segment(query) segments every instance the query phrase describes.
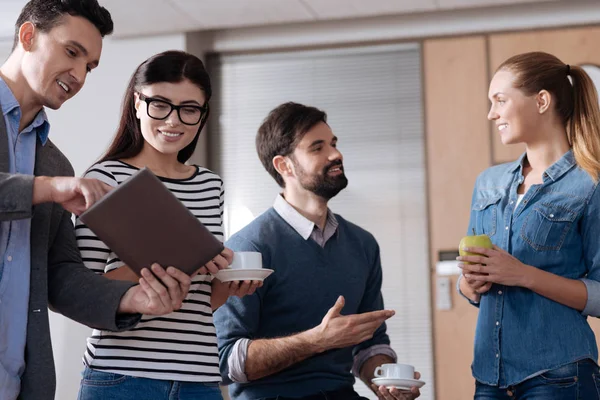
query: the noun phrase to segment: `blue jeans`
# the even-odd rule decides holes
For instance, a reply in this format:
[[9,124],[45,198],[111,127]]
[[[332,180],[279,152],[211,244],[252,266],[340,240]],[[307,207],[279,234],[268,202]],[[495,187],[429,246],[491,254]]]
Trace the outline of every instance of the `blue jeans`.
[[600,374],[598,366],[591,360],[587,359],[575,363],[569,364],[554,370],[549,371],[518,384],[502,390],[496,386],[489,386],[476,381],[475,400],[600,400]]
[[209,383],[174,381],[170,381],[135,377],[99,371],[86,367],[82,374],[78,400],[129,400],[133,399],[156,400],[223,400],[218,383]]

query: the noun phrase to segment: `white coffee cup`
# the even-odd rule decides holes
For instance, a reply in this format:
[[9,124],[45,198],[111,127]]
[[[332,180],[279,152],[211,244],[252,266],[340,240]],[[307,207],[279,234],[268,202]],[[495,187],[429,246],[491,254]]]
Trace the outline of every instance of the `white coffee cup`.
[[236,269],[259,269],[263,268],[262,263],[262,254],[259,252],[234,252],[233,260],[229,268]]
[[384,377],[384,378],[403,379],[414,379],[414,366],[405,364],[388,363],[390,364],[384,364],[376,368],[374,372],[375,377],[379,378]]

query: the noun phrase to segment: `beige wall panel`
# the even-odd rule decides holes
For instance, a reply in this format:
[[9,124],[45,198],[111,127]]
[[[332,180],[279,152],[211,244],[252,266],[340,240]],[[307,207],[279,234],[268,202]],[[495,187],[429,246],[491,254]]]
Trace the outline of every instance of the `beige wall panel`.
[[[600,51],[598,51],[598,43],[600,43],[600,27],[586,27],[582,28],[562,29],[489,35],[490,76],[503,61],[516,54],[532,51],[544,51],[555,55],[566,63],[573,64],[591,63],[600,64]],[[492,128],[493,158],[494,164],[516,160],[524,150],[524,145],[514,145],[506,146],[501,143],[499,136]]]
[[[487,119],[487,79],[486,46],[484,36],[424,41],[424,65],[427,147],[431,258],[434,264],[438,259],[438,251],[456,249],[467,228],[472,190],[477,175],[491,164],[491,146]],[[474,382],[470,372],[475,324],[477,310],[453,292],[453,309],[446,311],[433,310],[436,384],[436,400],[464,400],[473,397]],[[433,265],[432,290],[435,306],[435,266]]]

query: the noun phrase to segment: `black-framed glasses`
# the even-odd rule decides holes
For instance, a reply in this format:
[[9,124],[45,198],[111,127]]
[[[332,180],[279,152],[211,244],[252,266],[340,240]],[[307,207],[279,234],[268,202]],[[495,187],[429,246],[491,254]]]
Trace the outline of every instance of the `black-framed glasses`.
[[138,92],[139,98],[147,104],[147,113],[149,117],[158,120],[163,120],[169,117],[173,110],[176,110],[179,118],[182,123],[188,125],[197,125],[207,113],[207,106],[187,105],[175,105],[167,101],[147,96]]

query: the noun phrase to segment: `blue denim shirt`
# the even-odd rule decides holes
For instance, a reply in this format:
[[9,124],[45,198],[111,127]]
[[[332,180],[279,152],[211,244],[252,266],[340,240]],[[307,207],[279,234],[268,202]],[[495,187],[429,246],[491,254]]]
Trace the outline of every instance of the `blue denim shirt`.
[[[25,350],[30,281],[30,241],[31,219],[16,220],[0,222],[0,399],[16,399],[20,389],[20,377],[25,368]],[[49,124],[43,110],[38,113],[32,123],[20,132],[18,131],[21,117],[21,109],[16,99],[4,81],[0,78],[0,103],[3,111],[0,118],[4,118],[7,127],[9,162],[9,173],[33,175],[34,171],[36,144],[38,137],[43,144],[48,140]]]
[[494,284],[489,292],[481,296],[475,339],[474,360],[472,366],[473,375],[480,382],[505,388],[551,369],[586,358],[597,361],[598,353],[595,337],[587,321],[587,315],[600,316],[600,192],[591,177],[576,165],[573,153],[569,151],[543,173],[543,184],[532,185],[516,208],[517,188],[523,182],[522,167],[525,153],[518,161],[489,168],[478,177],[473,194],[468,233],[488,234],[494,244],[506,250],[523,263],[566,278],[583,280],[588,290],[588,303],[583,313],[521,287],[512,287]]

